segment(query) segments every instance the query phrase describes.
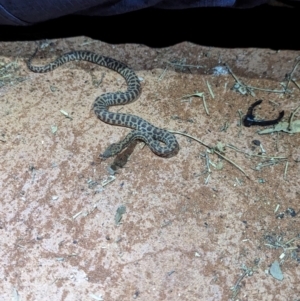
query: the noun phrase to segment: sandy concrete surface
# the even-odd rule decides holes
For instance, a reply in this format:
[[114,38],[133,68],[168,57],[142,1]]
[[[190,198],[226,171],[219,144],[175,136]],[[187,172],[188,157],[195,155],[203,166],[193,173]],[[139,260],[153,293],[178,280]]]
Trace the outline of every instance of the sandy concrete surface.
[[[25,63],[36,47],[35,42],[1,43],[0,96],[0,300],[56,301],[61,300],[173,300],[276,300],[299,301],[300,254],[299,185],[300,135],[280,132],[266,135],[258,135],[259,127],[245,127],[240,125],[240,118],[254,101],[263,98],[263,103],[254,111],[259,119],[274,119],[281,110],[285,111],[284,121],[299,106],[300,91],[292,81],[289,85],[289,93],[272,93],[255,89],[255,96],[243,95],[233,88],[235,80],[223,63],[228,64],[239,80],[249,85],[272,90],[282,90],[286,84],[285,77],[292,70],[299,52],[262,49],[219,49],[184,43],[161,49],[153,49],[140,45],[110,45],[82,37],[42,42],[43,48],[32,62],[37,65],[46,64],[61,54],[75,49],[92,51],[123,61],[135,70],[142,83],[142,94],[135,103],[110,109],[137,115],[160,127],[189,134],[205,143],[209,148],[186,136],[176,135],[180,146],[179,154],[169,159],[159,158],[140,142],[115,158],[100,161],[99,155],[110,144],[123,138],[130,129],[105,124],[98,120],[91,109],[94,99],[102,93],[126,89],[126,82],[116,72],[85,62],[71,62],[47,74],[36,74],[29,71]],[[270,275],[270,267],[277,259],[284,278],[279,281]],[[116,224],[116,211],[122,205],[127,208],[120,222]],[[218,145],[217,151],[243,169],[246,175],[228,161],[212,151]],[[202,97],[182,97],[203,92],[209,115],[205,112]],[[299,73],[297,68],[291,77],[297,81]],[[254,144],[253,140],[259,140],[263,148]],[[111,166],[117,170],[113,176]],[[294,119],[300,118],[297,112]]]

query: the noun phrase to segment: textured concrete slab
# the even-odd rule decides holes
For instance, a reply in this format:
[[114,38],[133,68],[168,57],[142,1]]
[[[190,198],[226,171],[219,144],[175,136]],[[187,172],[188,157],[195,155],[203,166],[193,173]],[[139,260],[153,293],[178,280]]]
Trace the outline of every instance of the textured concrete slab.
[[[34,74],[27,69],[25,61],[35,49],[35,43],[1,43],[1,60],[3,68],[0,95],[0,189],[0,300],[53,300],[228,300],[296,300],[299,296],[299,216],[289,214],[288,207],[299,213],[299,136],[281,133],[261,136],[256,133],[258,128],[240,126],[239,109],[245,114],[249,106],[257,99],[265,100],[256,112],[258,118],[270,119],[285,109],[284,121],[299,104],[299,89],[291,83],[291,94],[274,93],[255,91],[256,97],[241,94],[231,89],[236,82],[223,66],[226,62],[241,80],[251,86],[272,89],[282,89],[280,83],[292,69],[299,52],[262,49],[216,49],[185,43],[162,49],[153,49],[140,45],[109,45],[83,37],[44,42],[45,49],[36,56],[34,64],[45,64],[61,54],[74,49],[86,49],[123,61],[134,69],[142,81],[142,94],[136,102],[125,106],[110,108],[137,115],[160,127],[187,133],[214,148],[220,141],[225,147],[225,156],[245,170],[248,178],[237,168],[197,142],[185,136],[177,135],[180,148],[178,155],[169,159],[159,158],[141,143],[124,153],[131,154],[125,165],[117,169],[114,180],[103,186],[112,176],[110,166],[122,163],[122,155],[102,162],[98,156],[110,144],[124,138],[129,129],[108,125],[98,120],[91,109],[94,99],[102,93],[126,89],[126,82],[115,72],[85,62],[71,62],[47,74]],[[280,283],[266,273],[275,260],[280,261],[284,279]],[[120,205],[126,205],[126,211],[118,226],[115,222],[115,214]],[[258,139],[269,157],[286,157],[287,161],[261,157],[261,148],[252,143]],[[209,115],[205,112],[202,97],[181,98],[197,91],[204,93]],[[257,169],[258,163],[279,163]],[[207,171],[207,157],[213,163]],[[214,99],[209,91],[207,82],[213,91]],[[60,110],[67,112],[71,118],[67,118]],[[299,78],[297,69],[293,78]],[[289,162],[285,176],[286,162]]]

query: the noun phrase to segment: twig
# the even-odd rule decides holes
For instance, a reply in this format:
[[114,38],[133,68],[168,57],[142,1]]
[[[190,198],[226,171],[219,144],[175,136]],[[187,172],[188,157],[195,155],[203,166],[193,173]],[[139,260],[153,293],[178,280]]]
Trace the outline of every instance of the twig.
[[215,99],[214,94],[208,81],[206,81],[207,86],[211,96],[214,100],[214,97]]
[[242,168],[232,161],[226,157],[222,155],[222,154],[215,150],[214,151],[215,153],[225,160],[229,162],[242,172],[249,180],[250,178]]
[[202,99],[203,100],[203,104],[207,115],[209,115],[209,113],[206,103],[204,93]]
[[267,246],[271,248],[275,248],[276,249],[280,247],[282,248],[284,252],[291,250],[299,249],[298,248],[296,245],[295,247],[291,246],[291,242],[292,244],[296,239],[300,239],[297,237],[295,237],[286,242],[280,242],[281,238],[276,238],[276,241],[269,243],[265,243],[265,246]]
[[[292,76],[294,72],[298,66],[300,62],[300,59],[295,65],[293,68],[293,69],[289,75],[288,73],[288,81],[285,87],[285,93],[287,90],[289,85],[291,80],[292,80]],[[296,61],[299,57],[299,56],[295,59]]]
[[277,132],[276,139],[276,150],[278,153],[279,149],[279,132]]
[[284,173],[284,177],[283,177],[285,181],[287,177],[288,163],[289,163],[287,160],[285,167]]
[[245,86],[238,78],[233,72],[227,63],[225,63],[225,65],[232,76],[233,76],[237,83],[238,83],[243,86]]
[[269,92],[276,93],[284,93],[287,91],[285,90],[275,90],[264,88],[260,88],[247,85],[248,88],[257,90]]
[[282,90],[276,90],[261,88],[251,86],[247,85],[240,81],[236,75],[233,72],[227,63],[225,65],[230,73],[234,78],[239,85],[243,87],[252,95],[252,93],[251,89],[253,90],[257,90],[269,92],[276,93],[285,93],[287,92],[287,88],[286,88]]
[[192,65],[181,63],[166,61],[165,62],[173,66],[186,67],[190,68],[194,68],[198,69],[200,68],[204,68],[203,66],[199,65]]
[[194,94],[186,95],[182,96],[181,99],[185,98],[194,97],[198,97],[202,98],[203,103],[205,110],[206,114],[209,115],[209,112],[206,104],[205,97],[204,93],[203,92],[199,92],[197,90]]
[[283,160],[275,160],[272,158],[268,161],[262,162],[257,165],[254,170],[260,170],[265,167],[272,166],[282,163],[287,159]]
[[243,114],[241,110],[239,108],[238,112],[240,120],[239,123],[238,137],[240,137],[240,136],[242,132],[243,126],[242,128],[243,122]]
[[182,132],[170,130],[168,130],[170,133],[182,135],[190,138],[196,141],[206,147],[210,149],[211,149],[210,146],[209,146],[200,140],[188,134]]
[[163,77],[168,68],[169,67],[165,67],[164,71],[162,72],[158,79],[159,82]]
[[252,276],[253,274],[253,269],[249,268],[247,268],[244,264],[241,269],[243,270],[243,272],[238,279],[235,284],[231,289],[233,292],[233,296],[234,300],[235,298],[239,292],[241,287],[240,284],[243,279],[247,276]]
[[243,173],[246,177],[250,179],[250,178],[242,168],[240,167],[235,163],[226,157],[221,154],[221,153],[214,149],[209,146],[200,140],[188,134],[181,132],[169,130],[167,130],[171,133],[175,134],[179,134],[190,138],[194,140],[208,148],[214,152],[222,158],[227,161],[233,165]]
[[240,123],[239,125],[241,128],[243,119],[243,114],[241,110],[238,110],[238,112],[240,119]]
[[210,161],[208,153],[206,151],[205,156],[206,160],[207,170],[210,174],[211,171],[210,166]]
[[300,87],[298,83],[293,79],[290,80],[296,85],[299,90],[300,88]]
[[226,147],[228,147],[236,151],[244,154],[251,157],[259,157],[269,159],[281,159],[285,160],[288,158],[286,157],[282,157],[268,156],[264,155],[250,154],[246,153],[246,152],[239,149],[233,145],[229,144],[227,144]]
[[209,181],[211,174],[208,174],[208,175],[205,181],[205,185],[207,185]]
[[289,241],[284,244],[287,245],[288,245],[297,239],[297,237],[295,237],[289,240]]
[[277,204],[276,208],[275,208],[274,212],[275,214],[278,210],[280,206],[280,204]]
[[292,123],[294,116],[299,109],[300,109],[300,104],[293,112],[290,117],[289,120],[288,130],[291,131],[292,131]]
[[81,44],[80,45],[80,46],[84,46],[92,44],[96,42],[96,40],[89,40],[91,41],[87,41]]

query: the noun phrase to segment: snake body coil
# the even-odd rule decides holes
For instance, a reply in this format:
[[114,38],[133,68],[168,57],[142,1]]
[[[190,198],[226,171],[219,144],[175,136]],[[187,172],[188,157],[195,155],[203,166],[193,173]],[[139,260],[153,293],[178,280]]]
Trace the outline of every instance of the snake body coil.
[[[42,66],[33,66],[31,62],[37,51],[27,60],[27,66],[32,72],[41,73],[45,73],[51,71],[64,64],[71,61],[87,61],[113,70],[123,76],[127,83],[128,87],[125,92],[113,92],[103,94],[97,97],[94,103],[93,108],[96,115],[100,120],[109,124],[128,127],[134,129],[120,142],[111,144],[101,155],[102,158],[107,158],[115,155],[119,153],[131,143],[135,140],[143,140],[156,155],[163,157],[171,157],[178,153],[179,147],[175,136],[166,130],[158,128],[138,116],[128,114],[108,112],[108,108],[111,106],[127,104],[137,99],[141,91],[140,81],[134,71],[124,64],[114,59],[96,54],[88,51],[75,51],[64,54],[49,64]],[[160,145],[161,141],[166,145]]]

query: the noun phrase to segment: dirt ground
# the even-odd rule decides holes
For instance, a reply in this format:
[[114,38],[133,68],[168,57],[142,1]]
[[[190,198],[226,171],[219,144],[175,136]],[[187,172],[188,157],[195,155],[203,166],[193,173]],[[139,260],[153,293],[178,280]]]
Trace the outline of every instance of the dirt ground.
[[[136,102],[111,109],[138,115],[159,127],[187,134],[194,138],[176,134],[180,147],[179,154],[168,159],[158,157],[140,142],[115,158],[100,161],[99,155],[109,145],[122,139],[130,129],[106,124],[98,120],[91,109],[94,99],[102,93],[127,89],[123,78],[115,72],[86,62],[71,62],[45,75],[29,72],[25,63],[36,47],[34,42],[1,43],[0,72],[0,189],[0,300],[53,300],[206,300],[275,300],[300,301],[300,251],[299,194],[300,135],[280,131],[262,135],[257,133],[267,127],[244,127],[240,122],[250,105],[260,98],[264,102],[254,110],[256,119],[274,119],[284,109],[286,122],[299,105],[300,92],[297,81],[300,76],[297,66],[292,74],[299,52],[264,49],[221,49],[198,46],[188,42],[161,49],[153,49],[140,45],[110,45],[83,37],[42,42],[42,49],[32,63],[38,65],[46,64],[61,54],[75,49],[92,51],[123,61],[135,70],[142,83],[142,94]],[[277,261],[280,267],[278,279],[271,275],[270,268]],[[248,90],[242,83],[263,90]],[[126,212],[118,215],[121,206],[126,206]],[[297,111],[292,120],[300,119]],[[230,67],[236,78],[229,71],[225,63]],[[127,163],[122,159],[129,155]]]

